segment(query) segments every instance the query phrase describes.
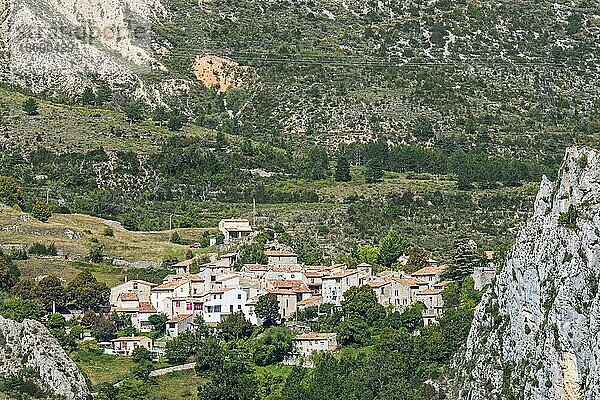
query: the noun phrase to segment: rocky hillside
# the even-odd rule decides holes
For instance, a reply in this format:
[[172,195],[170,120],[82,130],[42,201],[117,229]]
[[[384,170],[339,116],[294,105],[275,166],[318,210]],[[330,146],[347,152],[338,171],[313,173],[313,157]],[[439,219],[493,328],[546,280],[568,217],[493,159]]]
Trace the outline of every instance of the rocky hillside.
[[85,86],[91,86],[94,82],[107,81],[116,89],[135,92],[139,96],[147,96],[154,92],[143,77],[152,70],[163,70],[155,54],[157,48],[156,37],[152,34],[151,25],[160,18],[165,18],[166,12],[160,0],[138,1],[112,0],[108,1],[92,0],[81,1],[69,0],[3,0],[0,4],[0,49],[4,48],[8,63],[3,63],[2,77],[3,81],[38,92],[80,94]]
[[536,200],[534,215],[525,228],[521,231],[504,267],[477,309],[468,341],[465,357],[458,362],[457,369],[459,377],[457,398],[473,400],[496,399],[560,399],[571,400],[600,398],[600,335],[600,294],[598,290],[600,271],[600,152],[585,148],[568,148],[563,166],[555,183],[544,179]]
[[19,375],[25,379],[33,381],[43,391],[52,396],[59,396],[68,400],[78,400],[90,398],[90,393],[85,380],[83,376],[75,364],[67,355],[56,340],[41,323],[27,319],[21,323],[0,317],[0,377],[5,378]]
[[[444,1],[269,0],[258,3],[247,0],[205,1],[177,0],[85,0],[1,0],[0,5],[0,41],[9,51],[3,79],[38,92],[60,92],[77,97],[85,88],[107,80],[116,91],[185,108],[205,126],[272,139],[304,140],[336,144],[345,141],[382,137],[394,143],[416,140],[441,144],[481,143],[493,151],[516,151],[536,156],[559,153],[582,134],[591,141],[600,130],[598,102],[599,93],[600,14],[586,1],[537,2],[530,0],[484,2],[472,0],[457,2]],[[200,64],[208,56],[253,72],[241,80],[223,70],[221,62]],[[224,92],[220,82],[233,81],[241,83]],[[220,84],[217,90],[206,90],[203,84]]]

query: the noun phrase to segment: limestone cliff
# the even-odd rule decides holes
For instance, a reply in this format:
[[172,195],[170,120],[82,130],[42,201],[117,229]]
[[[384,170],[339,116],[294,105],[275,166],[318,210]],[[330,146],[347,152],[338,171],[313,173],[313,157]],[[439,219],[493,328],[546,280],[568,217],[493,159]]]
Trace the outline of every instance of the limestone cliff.
[[520,233],[506,263],[478,307],[469,336],[464,357],[458,357],[454,398],[474,400],[493,399],[560,399],[571,400],[600,398],[600,296],[598,292],[598,283],[600,275],[600,152],[585,148],[569,148],[555,184],[544,178],[537,197],[533,217]]
[[68,356],[51,333],[38,321],[26,320],[21,323],[0,317],[0,377],[8,377],[21,373],[25,374],[46,392],[54,396],[59,396],[69,400],[90,399],[90,393],[85,380],[75,364]]
[[151,28],[153,22],[165,15],[166,11],[159,0],[0,0],[0,54],[4,59],[0,72],[0,79],[19,86],[27,87],[36,92],[80,93],[93,77],[109,82],[113,87],[122,87],[142,95],[150,91],[142,78],[145,73],[162,68],[153,53],[154,40]]

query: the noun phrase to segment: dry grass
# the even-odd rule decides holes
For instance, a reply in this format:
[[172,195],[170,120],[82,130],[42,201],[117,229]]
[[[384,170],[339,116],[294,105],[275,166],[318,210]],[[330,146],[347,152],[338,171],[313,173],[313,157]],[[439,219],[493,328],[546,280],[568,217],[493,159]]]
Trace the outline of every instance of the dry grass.
[[[95,241],[104,246],[104,253],[107,257],[122,259],[129,261],[159,261],[173,257],[182,258],[187,250],[187,246],[174,244],[168,241],[173,231],[151,232],[133,232],[120,228],[112,227],[114,236],[104,236],[104,231],[109,225],[106,221],[99,218],[77,214],[54,214],[47,223],[43,223],[26,214],[8,207],[0,206],[0,243],[6,244],[11,243],[29,246],[36,242],[47,244],[54,243],[62,256],[72,260],[82,259],[87,255],[92,247],[96,245]],[[179,233],[185,238],[193,241],[199,239],[206,229],[178,229]]]

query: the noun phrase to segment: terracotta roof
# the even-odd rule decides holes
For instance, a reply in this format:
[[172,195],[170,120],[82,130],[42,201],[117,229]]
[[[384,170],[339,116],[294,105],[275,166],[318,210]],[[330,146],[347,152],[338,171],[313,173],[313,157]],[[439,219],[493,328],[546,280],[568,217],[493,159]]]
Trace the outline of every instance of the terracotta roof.
[[190,259],[184,260],[173,265],[173,267],[184,267],[192,265],[193,263],[198,261],[198,258],[195,257]]
[[440,273],[444,271],[447,267],[448,266],[428,266],[423,268],[422,268],[415,272],[410,275],[415,276],[420,276],[435,275]]
[[194,315],[190,314],[183,314],[176,316],[166,322],[168,323],[178,323],[192,317]]
[[372,267],[372,265],[367,263],[360,263],[362,264],[358,264],[357,267]]
[[390,280],[386,280],[385,281],[381,281],[369,282],[368,285],[372,286],[370,287],[376,288],[384,286],[391,283],[391,281]]
[[440,281],[442,282],[435,283],[434,286],[435,287],[445,287],[452,283],[452,281]]
[[267,250],[263,253],[265,253],[265,255],[269,257],[270,256],[276,257],[277,256],[296,256],[298,255],[294,253],[286,250]]
[[415,278],[391,278],[395,281],[399,283],[403,284],[407,286],[420,286],[418,285],[426,284],[426,282],[424,282]]
[[318,333],[310,332],[312,333],[308,333],[297,335],[294,340],[320,340],[333,338],[338,336],[336,333]]
[[157,311],[153,305],[151,303],[147,302],[140,302],[139,305],[139,309],[138,307],[139,312],[150,313],[156,313]]
[[305,272],[304,275],[308,278],[320,278],[324,275],[322,273],[318,272]]
[[119,297],[121,301],[137,301],[139,300],[138,295],[136,292],[128,292],[126,293],[121,293],[119,296]]
[[220,221],[223,222],[237,222],[250,223],[250,221],[249,219],[231,218],[229,219],[224,219]]
[[156,287],[152,288],[151,291],[170,291],[175,289],[189,282],[189,280],[185,279],[181,279],[179,280],[173,281],[165,283]]
[[342,278],[353,275],[358,273],[358,270],[352,269],[348,269],[350,270],[347,270],[331,274],[330,276],[324,276],[323,279],[333,279]]
[[145,336],[123,336],[125,337],[115,338],[117,339],[112,339],[111,342],[130,341],[140,341],[146,339],[152,340]]
[[221,277],[217,279],[216,278],[216,282],[222,282],[237,278],[241,278],[237,275],[227,275],[222,277]]
[[204,280],[205,279],[196,274],[187,274],[184,273],[180,274],[168,275],[165,279],[172,281],[184,279],[195,282],[203,282]]
[[245,264],[244,266],[247,270],[252,271],[267,271],[269,270],[269,266],[260,264]]
[[299,280],[283,280],[273,280],[267,281],[267,285],[268,285],[273,289],[279,289],[290,290],[296,293],[305,293],[310,291],[303,281]]
[[297,305],[308,305],[322,301],[322,297],[320,296],[313,296],[306,299],[302,300],[297,303]]

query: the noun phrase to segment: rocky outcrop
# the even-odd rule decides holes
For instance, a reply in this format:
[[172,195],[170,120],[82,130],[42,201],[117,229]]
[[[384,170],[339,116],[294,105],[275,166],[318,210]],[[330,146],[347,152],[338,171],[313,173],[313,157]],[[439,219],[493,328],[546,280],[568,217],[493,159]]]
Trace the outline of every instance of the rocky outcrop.
[[167,12],[158,0],[0,0],[0,51],[7,61],[4,65],[1,78],[16,85],[27,87],[36,92],[81,93],[84,87],[92,85],[92,78],[107,81],[115,88],[127,88],[141,96],[150,92],[141,77],[148,72],[162,67],[153,55],[153,37],[151,24]]
[[457,359],[454,398],[469,400],[498,399],[558,399],[571,400],[600,398],[600,297],[598,288],[600,273],[600,153],[588,148],[569,148],[557,181],[553,183],[544,178],[536,199],[533,217],[519,235],[505,265],[477,308],[464,355]]
[[83,376],[75,364],[68,356],[51,333],[38,321],[26,320],[21,323],[0,317],[0,377],[9,377],[22,373],[32,380],[46,392],[54,396],[59,396],[69,400],[90,399],[90,392]]

